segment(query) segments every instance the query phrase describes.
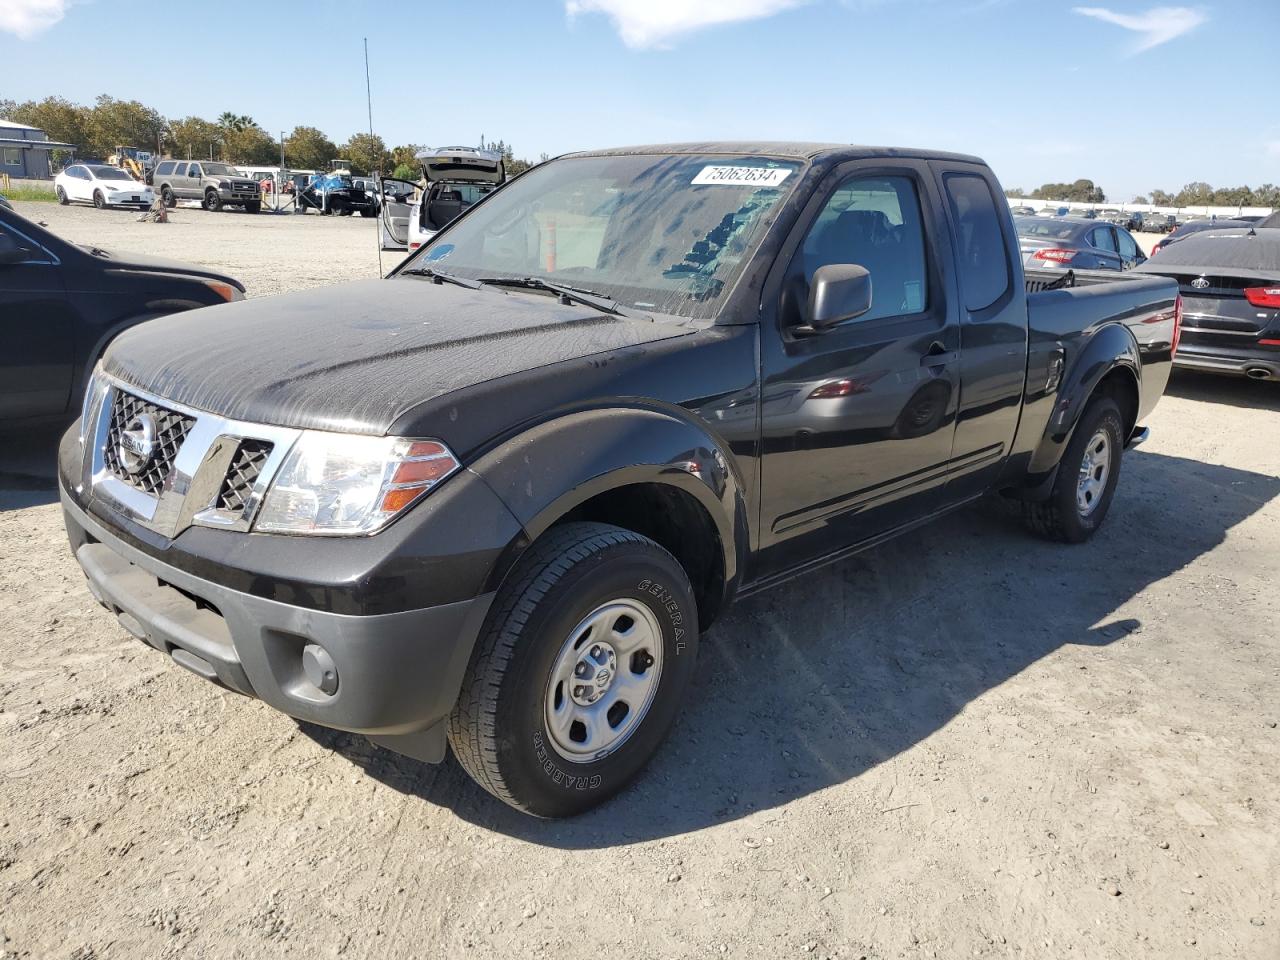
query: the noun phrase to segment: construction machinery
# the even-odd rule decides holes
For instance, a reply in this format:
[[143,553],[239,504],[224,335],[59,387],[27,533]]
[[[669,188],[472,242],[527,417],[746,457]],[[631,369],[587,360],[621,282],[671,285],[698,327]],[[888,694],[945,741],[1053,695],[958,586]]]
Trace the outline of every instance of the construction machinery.
[[140,182],[151,183],[155,165],[154,155],[150,152],[134,147],[121,145],[114,148],[114,152],[107,158],[107,163],[124,170]]

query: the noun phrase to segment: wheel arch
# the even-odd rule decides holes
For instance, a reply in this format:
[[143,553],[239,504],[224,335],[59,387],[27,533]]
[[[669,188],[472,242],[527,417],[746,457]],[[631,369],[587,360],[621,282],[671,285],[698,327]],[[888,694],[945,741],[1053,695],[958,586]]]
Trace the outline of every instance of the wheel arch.
[[1051,415],[1029,465],[1028,473],[1033,476],[1055,471],[1085,409],[1100,389],[1114,394],[1126,418],[1126,441],[1136,425],[1140,392],[1142,363],[1138,345],[1131,330],[1116,321],[1100,327],[1080,350],[1075,361],[1066,373]]
[[512,543],[494,569],[489,589],[497,589],[525,550],[547,531],[560,524],[581,519],[609,523],[650,537],[674,555],[688,574],[698,602],[701,626],[708,627],[736,589],[745,556],[748,532],[745,496],[729,455],[707,431],[691,421],[663,410],[615,409],[585,411],[541,424],[486,453],[471,468],[488,483],[521,524],[525,535]]

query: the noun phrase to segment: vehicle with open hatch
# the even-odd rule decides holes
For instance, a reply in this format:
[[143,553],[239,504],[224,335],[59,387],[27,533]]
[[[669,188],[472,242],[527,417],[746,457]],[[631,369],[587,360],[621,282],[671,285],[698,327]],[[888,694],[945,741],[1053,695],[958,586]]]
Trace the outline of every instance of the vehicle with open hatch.
[[81,421],[61,441],[58,479],[67,532],[92,594],[135,636],[189,670],[308,722],[363,734],[392,750],[435,763],[449,747],[482,788],[531,815],[568,816],[595,805],[630,783],[668,735],[689,692],[700,636],[733,600],[794,579],[994,492],[1018,501],[1033,532],[1060,542],[1083,543],[1104,525],[1125,459],[1165,387],[1178,336],[1180,302],[1175,281],[1112,271],[1025,271],[1001,185],[977,157],[939,152],[820,144],[705,142],[569,154],[530,169],[446,225],[388,277],[222,306],[158,321],[115,340],[95,374]]

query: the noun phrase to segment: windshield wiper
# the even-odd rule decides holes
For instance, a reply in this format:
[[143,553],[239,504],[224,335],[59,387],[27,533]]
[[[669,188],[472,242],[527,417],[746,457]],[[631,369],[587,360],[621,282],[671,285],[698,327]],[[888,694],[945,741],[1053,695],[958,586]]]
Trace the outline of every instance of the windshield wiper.
[[486,284],[482,281],[478,281],[439,271],[429,267],[419,267],[401,271],[401,275],[411,275],[424,276],[438,283],[451,283],[469,289],[475,290],[480,289]]
[[480,282],[489,285],[539,290],[555,293],[564,304],[575,303],[591,307],[606,314],[631,317],[644,316],[627,310],[619,305],[615,300],[592,291],[550,281],[540,277],[530,276],[522,278],[508,277],[483,277]]

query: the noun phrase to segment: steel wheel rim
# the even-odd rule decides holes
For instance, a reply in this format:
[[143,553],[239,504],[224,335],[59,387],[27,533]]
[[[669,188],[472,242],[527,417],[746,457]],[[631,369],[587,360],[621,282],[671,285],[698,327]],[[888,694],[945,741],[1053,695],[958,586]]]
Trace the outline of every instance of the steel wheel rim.
[[596,761],[618,750],[643,723],[659,687],[663,663],[663,635],[657,618],[646,605],[630,599],[616,599],[598,605],[570,632],[555,659],[544,695],[544,721],[554,750],[566,761],[581,763]]
[[1097,508],[1105,491],[1110,472],[1111,458],[1111,435],[1104,429],[1100,428],[1094,434],[1086,446],[1078,477],[1077,490],[1077,508],[1082,516],[1090,516]]

